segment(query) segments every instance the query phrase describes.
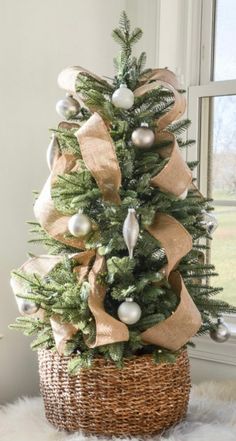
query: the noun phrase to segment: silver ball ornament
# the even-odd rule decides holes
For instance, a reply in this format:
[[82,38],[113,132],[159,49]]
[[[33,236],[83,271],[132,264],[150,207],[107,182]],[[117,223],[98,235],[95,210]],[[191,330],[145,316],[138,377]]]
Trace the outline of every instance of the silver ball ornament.
[[200,223],[205,229],[208,233],[208,234],[212,234],[217,228],[218,226],[218,222],[215,216],[208,212],[204,210],[202,212],[202,219]]
[[76,237],[83,237],[87,235],[90,232],[92,227],[91,222],[87,216],[82,213],[79,212],[71,217],[68,222],[68,229],[71,234]]
[[132,142],[136,147],[141,148],[147,148],[151,147],[154,143],[155,139],[155,135],[153,131],[149,129],[147,124],[141,124],[141,127],[138,128],[133,131],[131,138]]
[[136,212],[134,208],[129,208],[128,210],[128,214],[124,222],[123,227],[123,236],[129,252],[129,259],[133,258],[133,251],[138,239],[139,231],[139,225],[138,221],[136,217]]
[[117,311],[119,319],[123,322],[128,325],[130,325],[134,324],[139,321],[140,318],[142,313],[140,306],[135,302],[134,302],[132,298],[128,298],[122,303],[121,303]]
[[78,101],[74,99],[72,95],[67,94],[66,98],[63,99],[58,101],[56,105],[56,110],[60,117],[64,118],[67,120],[75,118],[78,114],[80,110],[80,105]]
[[230,335],[230,332],[228,328],[224,322],[221,318],[219,318],[215,327],[215,328],[210,331],[210,338],[216,342],[221,343],[225,342],[229,339]]
[[18,306],[19,312],[23,315],[30,315],[34,314],[38,311],[40,306],[37,304],[28,300],[24,299],[20,299],[19,298],[20,302],[18,302]]
[[49,143],[46,155],[47,164],[51,172],[53,165],[56,154],[60,151],[60,149],[58,141],[56,136],[53,132],[52,137],[50,143]]
[[112,102],[115,107],[120,108],[127,110],[131,108],[133,106],[134,102],[134,95],[132,91],[125,85],[127,84],[121,84],[119,88],[113,93],[112,98]]
[[181,200],[185,200],[188,194],[188,189],[189,188],[185,189],[183,193],[178,196],[179,199]]

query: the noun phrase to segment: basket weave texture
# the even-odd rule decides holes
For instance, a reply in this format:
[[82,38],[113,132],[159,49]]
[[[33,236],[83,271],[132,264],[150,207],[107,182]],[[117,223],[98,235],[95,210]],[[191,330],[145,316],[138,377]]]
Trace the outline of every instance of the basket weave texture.
[[114,364],[102,358],[97,358],[94,362],[93,367],[89,369],[81,369],[77,375],[72,377],[68,375],[67,366],[69,358],[60,356],[56,353],[47,350],[39,351],[39,365],[41,393],[44,399],[45,411],[48,421],[58,428],[73,432],[81,429],[84,433],[108,436],[119,436],[150,435],[158,433],[179,422],[186,414],[190,390],[190,381],[189,362],[187,352],[183,351],[174,364],[154,364],[151,355],[139,356],[124,360],[124,367],[120,369],[116,368]]

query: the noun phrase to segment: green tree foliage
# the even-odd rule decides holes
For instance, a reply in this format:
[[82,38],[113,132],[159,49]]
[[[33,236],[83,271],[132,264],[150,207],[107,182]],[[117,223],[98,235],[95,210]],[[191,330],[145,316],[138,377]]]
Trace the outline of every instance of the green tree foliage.
[[[167,260],[160,243],[146,231],[146,227],[151,224],[156,211],[171,215],[183,225],[194,239],[193,249],[181,261],[178,268],[190,293],[202,315],[203,324],[198,334],[206,333],[213,327],[213,320],[219,313],[236,311],[233,307],[222,301],[212,298],[219,292],[219,288],[212,288],[209,284],[209,278],[217,275],[213,265],[199,263],[199,253],[207,249],[206,243],[198,240],[210,238],[205,229],[201,226],[202,210],[211,210],[210,201],[200,197],[196,190],[190,189],[186,200],[181,200],[171,194],[166,194],[150,186],[150,179],[164,167],[168,160],[162,158],[160,154],[163,144],[156,142],[149,150],[135,148],[131,141],[131,134],[144,120],[154,129],[158,119],[171,109],[173,102],[172,92],[159,87],[135,99],[134,106],[129,110],[115,108],[111,102],[112,93],[124,81],[132,90],[138,86],[140,77],[144,72],[146,57],[144,52],[137,58],[132,55],[132,48],[142,35],[142,31],[137,28],[132,31],[126,14],[122,13],[119,27],[113,31],[113,38],[122,48],[114,61],[116,72],[114,80],[110,83],[93,77],[89,74],[78,74],[76,85],[77,90],[83,97],[85,103],[90,109],[94,108],[109,123],[110,131],[115,147],[122,175],[122,183],[120,191],[121,205],[117,206],[104,202],[94,179],[83,162],[74,128],[70,129],[58,128],[56,132],[61,152],[73,154],[80,163],[79,171],[68,173],[58,177],[52,188],[52,197],[56,208],[63,214],[72,215],[80,209],[97,225],[97,233],[86,238],[86,248],[96,247],[101,255],[106,256],[107,269],[100,282],[106,284],[105,308],[108,313],[117,318],[117,308],[124,299],[131,296],[138,302],[142,310],[142,316],[139,322],[129,327],[130,337],[128,342],[117,343],[91,349],[85,344],[84,336],[92,341],[96,332],[94,320],[88,306],[89,281],[79,284],[73,270],[76,264],[75,260],[66,256],[78,250],[69,247],[54,240],[35,222],[30,222],[31,230],[35,235],[34,242],[44,243],[50,254],[66,254],[63,262],[59,264],[44,278],[34,275],[29,276],[20,272],[14,272],[14,276],[25,280],[26,289],[24,297],[40,305],[45,311],[44,321],[31,318],[18,318],[12,328],[19,329],[28,335],[35,334],[36,338],[32,346],[35,350],[41,347],[54,348],[55,344],[50,325],[50,319],[55,313],[64,322],[68,322],[78,326],[79,330],[67,344],[65,353],[73,355],[69,367],[71,373],[75,374],[79,368],[91,365],[93,357],[99,354],[121,366],[124,357],[152,351],[155,362],[174,362],[176,354],[162,348],[144,345],[140,337],[140,332],[170,316],[177,306],[179,301],[160,271]],[[133,260],[129,260],[122,233],[122,226],[129,207],[135,207],[140,225],[140,233]],[[186,139],[185,132],[191,122],[186,119],[171,124],[167,129],[176,136],[181,149],[190,148],[194,141]],[[92,115],[86,108],[82,108],[78,116],[78,123],[85,121]],[[198,163],[189,163],[192,170]]]

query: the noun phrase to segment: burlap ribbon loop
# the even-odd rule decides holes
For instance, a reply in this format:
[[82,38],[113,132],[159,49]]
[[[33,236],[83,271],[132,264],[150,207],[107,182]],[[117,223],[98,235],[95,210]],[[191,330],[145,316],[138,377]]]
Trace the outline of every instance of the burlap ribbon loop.
[[185,228],[174,218],[164,213],[157,213],[151,226],[147,228],[148,232],[160,242],[165,251],[168,262],[165,268],[165,274],[173,290],[180,299],[178,307],[172,315],[165,320],[144,331],[141,335],[143,341],[149,344],[153,344],[164,347],[171,350],[177,350],[189,341],[189,339],[196,334],[201,325],[201,316],[197,308],[187,290],[184,284],[182,277],[178,271],[173,271],[176,267],[181,259],[192,249],[192,238]]
[[164,213],[157,213],[152,224],[146,229],[154,238],[160,242],[163,247],[165,251],[168,262],[165,272],[167,278],[172,270],[176,267],[179,262],[192,248],[192,237],[182,225],[174,218]]
[[106,270],[105,258],[97,254],[96,259],[92,268],[89,274],[89,281],[91,290],[88,301],[89,307],[95,319],[96,325],[96,336],[95,341],[91,343],[87,343],[90,348],[95,347],[107,344],[129,340],[129,332],[127,326],[110,315],[104,310],[104,301],[106,290],[106,286],[100,283],[97,280],[100,274]]
[[71,216],[64,215],[56,209],[51,196],[51,188],[58,175],[62,175],[70,172],[79,170],[79,164],[73,155],[64,154],[55,158],[52,171],[41,192],[34,206],[34,213],[37,220],[45,231],[56,240],[62,243],[75,248],[84,249],[85,245],[84,241],[80,239],[69,235],[68,228],[68,222]]
[[175,351],[179,349],[189,341],[189,339],[195,335],[201,325],[201,315],[186,288],[182,278],[178,271],[172,271],[169,277],[169,282],[173,290],[178,296],[180,300],[177,308],[173,314],[165,320],[151,327],[141,334],[141,336],[143,341],[149,344],[153,344],[159,346]]
[[118,161],[116,156],[115,147],[112,139],[102,118],[98,113],[94,113],[82,127],[77,132],[77,136],[82,156],[86,166],[96,180],[97,184],[103,195],[105,201],[108,201],[115,204],[120,204],[120,197],[118,192],[121,184],[121,173]]

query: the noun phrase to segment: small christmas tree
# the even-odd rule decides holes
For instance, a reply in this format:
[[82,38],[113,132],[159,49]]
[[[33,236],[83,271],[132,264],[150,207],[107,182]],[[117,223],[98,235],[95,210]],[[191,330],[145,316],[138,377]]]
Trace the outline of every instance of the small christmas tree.
[[74,354],[69,365],[70,372],[75,374],[79,368],[91,366],[93,359],[99,355],[112,360],[121,367],[124,358],[151,352],[156,362],[173,361],[178,353],[196,333],[201,334],[211,331],[215,338],[227,339],[227,329],[221,324],[221,335],[217,337],[215,319],[223,312],[236,312],[234,308],[223,301],[213,298],[220,290],[209,285],[209,279],[216,275],[214,265],[204,262],[204,254],[216,224],[209,201],[201,195],[190,172],[197,166],[196,162],[185,163],[181,152],[193,144],[193,140],[186,140],[184,133],[191,122],[187,119],[178,120],[185,112],[184,91],[180,89],[175,75],[167,69],[144,69],[146,57],[144,52],[137,58],[132,55],[132,46],[143,36],[140,29],[130,30],[130,24],[126,14],[122,13],[119,27],[113,31],[113,37],[122,49],[114,61],[116,72],[114,79],[109,82],[80,67],[67,68],[59,76],[59,85],[67,91],[67,96],[57,104],[57,111],[65,120],[53,131],[47,154],[50,176],[35,203],[36,222],[30,222],[31,230],[37,236],[30,242],[45,243],[49,255],[31,257],[20,269],[12,272],[12,285],[21,315],[10,328],[20,329],[27,335],[36,335],[32,349],[55,349],[62,355]]

